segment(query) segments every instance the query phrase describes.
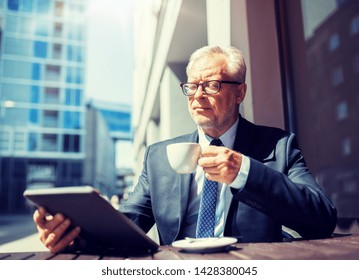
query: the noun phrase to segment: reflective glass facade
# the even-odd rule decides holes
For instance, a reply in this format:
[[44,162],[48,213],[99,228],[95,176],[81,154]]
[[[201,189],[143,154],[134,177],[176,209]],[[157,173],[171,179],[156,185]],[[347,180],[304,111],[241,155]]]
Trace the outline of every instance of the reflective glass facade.
[[15,212],[22,209],[24,204],[22,193],[26,187],[75,185],[82,183],[83,167],[86,152],[84,137],[86,128],[85,111],[84,84],[86,34],[85,29],[85,9],[87,0],[0,0],[0,192],[0,212]]
[[[79,154],[83,153],[83,139],[85,118],[84,101],[85,38],[84,14],[85,8],[85,1],[15,0],[0,1],[1,8],[0,12],[1,32],[0,65],[1,87],[0,95],[1,109],[1,117],[0,122],[3,129],[0,138],[3,144],[0,148],[0,154],[5,155],[12,152],[15,144],[12,140],[17,130],[21,130],[25,135],[22,146],[27,155],[31,158],[31,153],[52,153],[57,152],[59,157],[68,152]],[[75,149],[67,147],[69,131],[77,140],[79,146]],[[35,139],[39,141],[39,145],[34,145]],[[38,137],[33,136],[38,134],[46,136]]]
[[316,178],[330,196],[338,211],[339,220],[343,221],[342,218],[351,218],[359,216],[359,113],[359,78],[358,64],[359,50],[359,2],[355,0],[327,1],[322,2],[304,0],[287,4],[288,31],[291,42],[291,59],[293,83],[293,109],[295,113],[296,127],[299,143],[306,157],[307,163]]

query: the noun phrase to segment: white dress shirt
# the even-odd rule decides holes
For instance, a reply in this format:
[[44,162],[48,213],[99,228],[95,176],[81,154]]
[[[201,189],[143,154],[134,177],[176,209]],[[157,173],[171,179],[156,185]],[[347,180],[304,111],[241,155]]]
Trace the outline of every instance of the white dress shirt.
[[[218,194],[216,206],[215,225],[215,229],[214,236],[223,236],[226,220],[232,199],[232,194],[230,190],[230,187],[238,189],[243,188],[246,182],[250,166],[250,161],[248,157],[243,155],[241,168],[235,180],[229,185],[222,183],[218,183]],[[196,170],[192,181],[186,220],[184,224],[184,234],[191,232],[195,232],[196,222],[196,218],[198,215],[201,193],[203,187],[204,173],[202,168],[198,166]],[[222,135],[219,138],[222,142],[224,146],[230,149],[233,149],[235,139],[239,120],[237,119],[233,126]],[[212,138],[204,134],[202,130],[198,127],[199,143],[202,148],[207,146],[211,143]]]

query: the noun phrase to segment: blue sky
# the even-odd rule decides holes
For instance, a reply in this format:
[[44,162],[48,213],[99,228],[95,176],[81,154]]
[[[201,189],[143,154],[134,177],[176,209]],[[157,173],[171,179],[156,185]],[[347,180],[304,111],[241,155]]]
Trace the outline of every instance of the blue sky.
[[86,89],[88,97],[119,103],[132,104],[132,95],[133,53],[133,0],[90,0],[88,12],[87,57]]
[[308,38],[312,36],[315,29],[320,24],[336,9],[336,0],[302,0],[303,18],[305,37]]
[[[133,64],[133,12],[134,0],[90,0],[88,11],[88,21],[87,48],[86,91],[89,98],[116,103],[132,104]],[[134,163],[131,143],[127,141],[121,141],[116,144],[117,155],[115,164],[119,167],[132,167]]]

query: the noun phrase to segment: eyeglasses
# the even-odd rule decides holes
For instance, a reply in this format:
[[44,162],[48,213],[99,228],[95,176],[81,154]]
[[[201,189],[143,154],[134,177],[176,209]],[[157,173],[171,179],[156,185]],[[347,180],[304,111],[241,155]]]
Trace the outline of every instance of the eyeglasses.
[[202,89],[205,94],[215,94],[219,92],[221,88],[221,84],[223,83],[230,84],[238,84],[238,85],[242,84],[241,82],[229,81],[210,80],[212,81],[208,81],[201,83],[181,83],[180,85],[182,89],[184,95],[188,96],[192,96],[196,94],[197,91],[199,86],[202,86]]

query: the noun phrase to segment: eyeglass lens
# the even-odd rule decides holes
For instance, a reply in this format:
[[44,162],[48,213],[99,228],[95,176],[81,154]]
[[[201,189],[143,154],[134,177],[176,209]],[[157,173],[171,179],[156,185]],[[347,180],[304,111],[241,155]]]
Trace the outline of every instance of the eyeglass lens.
[[188,83],[184,84],[183,86],[183,90],[185,94],[190,95],[194,95],[197,91],[199,86],[202,86],[202,90],[207,94],[212,94],[217,93],[220,89],[220,82],[218,81],[207,81],[202,84]]

